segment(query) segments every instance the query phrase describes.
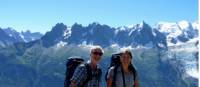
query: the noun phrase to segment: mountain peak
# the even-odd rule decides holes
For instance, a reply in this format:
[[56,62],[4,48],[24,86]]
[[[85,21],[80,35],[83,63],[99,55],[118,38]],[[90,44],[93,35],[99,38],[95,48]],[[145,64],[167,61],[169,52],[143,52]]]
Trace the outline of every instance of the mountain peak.
[[142,27],[149,26],[145,21],[142,21],[139,26],[142,28]]
[[192,26],[188,21],[184,20],[182,21],[181,21],[177,23],[178,25],[181,29],[186,29],[190,27],[192,27]]
[[29,30],[25,30],[27,31],[21,31],[22,34],[27,33],[27,34],[31,34],[31,31]]
[[9,27],[7,28],[6,28],[3,30],[15,31],[13,28]]
[[92,25],[100,25],[100,23],[98,22],[93,22]]
[[94,22],[90,24],[87,26],[90,27],[100,26],[101,24],[97,22]]
[[137,30],[137,28],[142,29],[151,28],[150,25],[149,25],[144,21],[143,21],[139,24],[137,24],[134,26]]
[[63,23],[58,23],[53,27],[68,27]]
[[77,23],[75,23],[71,26],[74,27],[82,27],[82,25]]
[[54,33],[58,32],[62,32],[66,30],[67,28],[67,26],[62,23],[58,23],[52,28],[52,32],[56,32]]

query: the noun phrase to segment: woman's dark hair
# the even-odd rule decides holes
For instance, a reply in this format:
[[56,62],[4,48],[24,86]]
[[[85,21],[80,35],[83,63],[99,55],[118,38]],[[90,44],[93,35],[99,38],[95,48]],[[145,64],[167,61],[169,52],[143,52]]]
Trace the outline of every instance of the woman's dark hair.
[[132,56],[133,57],[131,52],[130,49],[122,49],[120,53],[121,53],[121,55],[126,53],[130,55],[132,60]]
[[137,73],[135,68],[132,64],[131,62],[128,67],[129,70],[133,73],[134,77],[134,82],[136,79]]

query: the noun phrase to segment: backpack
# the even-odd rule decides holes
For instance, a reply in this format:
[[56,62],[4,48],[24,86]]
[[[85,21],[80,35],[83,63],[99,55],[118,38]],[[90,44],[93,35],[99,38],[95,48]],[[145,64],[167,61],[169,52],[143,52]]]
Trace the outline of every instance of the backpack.
[[107,77],[109,69],[114,66],[117,67],[121,64],[120,59],[120,55],[122,54],[119,53],[115,53],[117,54],[112,54],[111,59],[110,65],[109,66],[106,72],[105,77],[106,82],[107,81]]
[[[114,67],[114,69],[113,82],[112,80],[113,84],[112,82],[113,87],[115,87],[116,83],[115,85],[116,80],[116,76],[118,67],[122,66],[121,65],[121,63],[120,59],[121,53],[115,53],[117,54],[112,54],[111,59],[110,65],[107,70],[105,77],[106,81],[107,81],[108,70],[112,67]],[[134,79],[134,82],[136,80],[135,76],[136,78],[137,74],[136,70],[132,64],[130,64],[128,68],[129,68],[129,71],[130,69],[133,73]]]
[[[91,78],[92,80],[92,72],[90,71],[92,71],[88,63],[84,63],[84,59],[83,59],[80,57],[71,57],[67,59],[66,66],[65,79],[64,83],[64,87],[69,87],[69,86],[71,83],[71,81],[70,81],[74,73],[76,68],[81,64],[85,64],[85,66],[87,70],[87,78],[83,83],[81,87],[83,87]],[[98,78],[100,78],[102,73],[101,69],[98,69]]]

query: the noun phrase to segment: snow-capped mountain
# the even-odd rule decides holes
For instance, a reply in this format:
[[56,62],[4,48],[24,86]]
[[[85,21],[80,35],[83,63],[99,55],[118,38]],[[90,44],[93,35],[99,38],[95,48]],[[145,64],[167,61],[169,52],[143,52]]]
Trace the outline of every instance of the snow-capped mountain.
[[41,38],[43,45],[43,46],[48,47],[52,46],[60,42],[61,40],[62,42],[65,37],[63,36],[66,32],[67,34],[67,26],[62,23],[59,23],[55,25],[50,32],[48,32],[42,37]]
[[10,44],[17,42],[18,41],[14,38],[10,36],[5,32],[4,31],[4,30],[0,28],[0,46],[3,46],[4,47]]
[[48,32],[42,37],[43,45],[46,47],[52,46],[56,44],[61,41],[66,43],[68,44],[72,44],[81,45],[79,44],[93,45],[97,44],[103,46],[103,47],[107,47],[113,44],[117,44],[120,46],[131,46],[136,47],[140,46],[151,47],[166,48],[165,36],[160,32],[155,29],[152,29],[147,23],[143,22],[140,24],[138,24],[133,27],[129,28],[130,27],[113,28],[107,25],[102,25],[98,23],[94,23],[90,24],[87,26],[83,26],[80,24],[75,23],[72,27],[68,27],[62,23],[55,24],[57,25],[53,27],[52,31]]
[[23,42],[28,42],[33,41],[39,39],[44,35],[39,32],[35,32],[33,33],[29,31],[31,30],[28,30],[25,32],[22,31],[20,34],[21,38],[25,41]]
[[6,34],[13,38],[18,42],[24,42],[24,41],[20,35],[20,33],[15,30],[11,28],[5,28],[7,29],[3,29]]
[[160,22],[156,25],[156,29],[157,29],[161,32],[165,34],[167,39],[166,39],[168,46],[171,46],[177,44],[183,43],[189,41],[190,39],[197,38],[198,36],[198,25],[199,24],[195,23],[192,24],[187,21],[179,21],[181,22],[173,23],[164,22]]
[[198,27],[196,22],[192,24],[186,21],[182,21],[175,23],[160,22],[155,26],[157,27],[153,28],[143,21],[142,23],[130,26],[124,26],[116,28],[111,27],[107,25],[102,25],[100,24],[95,22],[87,26],[83,26],[80,24],[75,23],[75,24],[70,27],[63,24],[64,23],[59,23],[54,26],[52,30],[53,31],[48,32],[42,37],[42,41],[44,42],[45,47],[49,47],[58,44],[59,42],[63,42],[66,44],[74,44],[78,45],[82,44],[89,45],[93,45],[97,44],[106,47],[110,46],[114,44],[118,44],[120,46],[144,47],[148,47],[153,48],[153,47],[160,48],[167,48],[167,46],[170,46],[178,44],[187,42],[191,39],[199,37],[198,36]]
[[42,34],[38,32],[34,33],[29,32],[31,31],[22,32],[20,33],[15,30],[11,28],[7,28],[1,29],[0,27],[1,33],[0,31],[1,37],[0,41],[1,45],[0,43],[1,46],[5,46],[15,43],[24,42],[28,43],[27,42],[33,41],[39,39],[43,36]]
[[109,46],[113,41],[114,43],[114,28],[112,28],[106,25],[101,25],[98,23],[92,23],[87,26],[83,26],[79,24],[74,24],[71,28],[71,34],[69,38],[64,38],[66,39],[64,40],[70,44],[98,44],[104,46]]

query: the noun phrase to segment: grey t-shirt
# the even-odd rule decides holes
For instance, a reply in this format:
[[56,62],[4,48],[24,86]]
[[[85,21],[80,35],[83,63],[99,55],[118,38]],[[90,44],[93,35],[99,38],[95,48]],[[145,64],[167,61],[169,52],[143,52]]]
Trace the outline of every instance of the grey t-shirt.
[[[124,73],[125,83],[126,83],[126,87],[133,87],[134,83],[134,76],[132,72],[128,72],[130,73]],[[121,70],[122,70],[121,67],[118,67],[117,70],[116,76],[116,80],[115,84],[116,82],[116,87],[123,87],[123,78]],[[111,67],[108,72],[107,78],[111,78],[109,77],[113,78],[114,72],[114,67]],[[137,75],[136,78],[137,80]]]

